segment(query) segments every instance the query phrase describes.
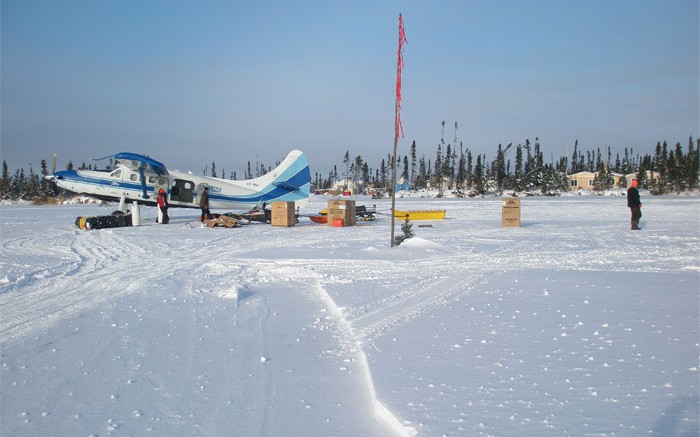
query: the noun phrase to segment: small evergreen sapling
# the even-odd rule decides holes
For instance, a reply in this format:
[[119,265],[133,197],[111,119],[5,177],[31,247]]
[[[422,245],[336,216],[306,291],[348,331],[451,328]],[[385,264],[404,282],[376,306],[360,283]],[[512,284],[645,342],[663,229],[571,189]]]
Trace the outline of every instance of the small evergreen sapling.
[[401,225],[401,229],[404,235],[395,236],[395,244],[398,246],[404,241],[413,237],[414,237],[415,233],[412,229],[412,223],[410,223],[407,215],[405,222]]

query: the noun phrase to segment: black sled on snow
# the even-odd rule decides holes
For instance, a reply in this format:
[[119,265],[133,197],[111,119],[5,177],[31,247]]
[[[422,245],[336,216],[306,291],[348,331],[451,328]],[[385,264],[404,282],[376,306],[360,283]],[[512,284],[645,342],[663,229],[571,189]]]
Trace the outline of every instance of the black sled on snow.
[[75,219],[75,224],[79,229],[86,230],[114,228],[132,226],[132,218],[131,213],[125,214],[119,211],[115,211],[112,215],[91,217],[82,216]]

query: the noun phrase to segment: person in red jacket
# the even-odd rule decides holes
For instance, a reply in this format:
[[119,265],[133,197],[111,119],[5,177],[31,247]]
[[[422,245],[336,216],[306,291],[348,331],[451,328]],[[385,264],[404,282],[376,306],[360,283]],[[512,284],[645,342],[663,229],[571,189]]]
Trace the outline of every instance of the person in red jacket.
[[638,184],[638,180],[631,180],[631,187],[627,191],[627,198],[628,206],[631,212],[631,230],[639,230],[638,223],[642,216],[641,208],[642,206],[638,189],[637,188]]
[[157,200],[157,204],[162,216],[160,223],[164,224],[168,224],[169,218],[167,211],[169,205],[168,204],[167,197],[165,191],[161,188],[159,192]]

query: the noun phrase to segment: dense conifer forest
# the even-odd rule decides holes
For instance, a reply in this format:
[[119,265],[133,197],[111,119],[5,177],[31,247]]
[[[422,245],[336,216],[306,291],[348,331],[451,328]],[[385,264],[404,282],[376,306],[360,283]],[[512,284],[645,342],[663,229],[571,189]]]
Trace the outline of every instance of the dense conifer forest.
[[[665,140],[657,143],[653,154],[640,155],[625,147],[623,154],[611,155],[609,148],[583,151],[575,142],[571,156],[545,158],[538,139],[518,144],[498,145],[493,159],[489,161],[486,154],[474,154],[455,138],[453,142],[440,141],[432,154],[418,156],[416,142],[412,142],[409,154],[397,156],[397,180],[414,190],[432,189],[457,195],[482,195],[488,192],[500,193],[506,190],[553,195],[569,190],[567,175],[585,171],[596,174],[594,190],[601,192],[613,187],[613,176],[635,174],[641,185],[653,194],[677,193],[696,190],[700,185],[700,140],[695,141],[690,137],[685,147],[679,142],[670,147]],[[353,159],[348,149],[339,164],[326,174],[314,173],[311,182],[315,189],[332,188],[339,181],[352,181],[358,185],[373,188],[378,195],[385,195],[391,192],[392,170],[392,157],[389,153],[381,162],[370,164],[359,155]],[[41,203],[51,202],[66,194],[56,190],[44,177],[52,173],[44,158],[39,170],[19,168],[11,172],[4,160],[0,182],[0,200],[23,200]],[[249,161],[243,175],[243,180],[261,175],[275,167],[257,163],[253,167]],[[204,174],[225,178],[226,172],[217,173],[216,165],[213,161],[211,166],[204,169]],[[230,172],[229,179],[237,179],[236,172]],[[82,163],[81,169],[97,169]],[[74,164],[70,160],[66,169],[74,169]],[[109,162],[104,170],[109,170],[113,164]],[[658,178],[649,178],[650,174],[658,174]]]

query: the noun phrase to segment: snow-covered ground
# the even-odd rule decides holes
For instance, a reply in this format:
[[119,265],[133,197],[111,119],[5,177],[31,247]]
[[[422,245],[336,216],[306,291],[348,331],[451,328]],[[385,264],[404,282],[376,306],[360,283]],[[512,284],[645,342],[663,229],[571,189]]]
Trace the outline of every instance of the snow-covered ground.
[[[0,260],[1,408],[0,433],[4,436],[409,436],[478,435],[511,436],[697,436],[699,432],[700,197],[652,197],[643,193],[642,231],[629,231],[629,211],[622,196],[571,196],[522,199],[522,228],[501,228],[501,199],[397,199],[397,209],[447,209],[446,220],[412,224],[417,237],[391,249],[388,215],[344,229],[315,224],[305,217],[291,229],[254,223],[235,229],[199,227],[196,210],[171,210],[172,224],[156,226],[154,208],[142,208],[143,227],[80,231],[73,226],[76,216],[109,215],[116,205],[0,206],[2,253]],[[324,209],[327,198],[313,197],[305,214]],[[388,213],[390,201],[358,199]]]

